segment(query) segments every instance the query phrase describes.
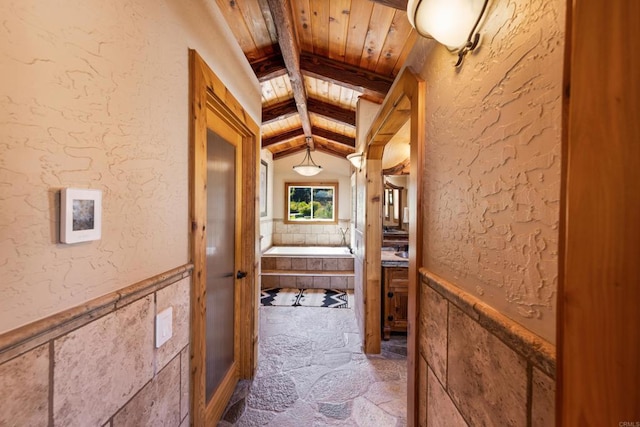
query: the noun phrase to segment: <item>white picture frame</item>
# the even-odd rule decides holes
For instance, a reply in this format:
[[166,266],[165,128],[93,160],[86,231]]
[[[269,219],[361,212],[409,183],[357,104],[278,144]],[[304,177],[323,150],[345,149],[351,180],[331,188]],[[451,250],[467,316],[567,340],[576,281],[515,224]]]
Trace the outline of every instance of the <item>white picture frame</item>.
[[102,191],[94,189],[84,189],[66,188],[61,191],[60,218],[60,242],[67,244],[97,240],[101,239],[102,207]]

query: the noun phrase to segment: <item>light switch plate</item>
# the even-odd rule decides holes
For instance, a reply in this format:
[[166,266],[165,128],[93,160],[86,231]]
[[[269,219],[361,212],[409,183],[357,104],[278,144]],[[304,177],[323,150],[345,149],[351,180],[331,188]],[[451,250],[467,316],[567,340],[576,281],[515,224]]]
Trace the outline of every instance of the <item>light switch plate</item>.
[[172,337],[172,317],[173,311],[171,306],[156,315],[156,335],[155,339],[156,343],[156,348],[160,347]]

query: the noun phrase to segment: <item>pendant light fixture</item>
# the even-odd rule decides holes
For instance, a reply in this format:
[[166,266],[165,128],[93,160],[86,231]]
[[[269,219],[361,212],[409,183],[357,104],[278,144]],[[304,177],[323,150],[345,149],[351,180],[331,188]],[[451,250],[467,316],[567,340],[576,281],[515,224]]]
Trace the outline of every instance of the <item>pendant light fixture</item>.
[[356,152],[348,155],[346,157],[354,167],[356,170],[360,171],[362,166],[363,156],[364,153],[360,152]]
[[411,25],[424,37],[432,38],[458,54],[458,60],[455,66],[460,66],[466,54],[476,48],[479,42],[480,36],[477,29],[487,8],[488,0],[409,0],[407,6],[407,14]]
[[322,167],[316,164],[313,160],[310,153],[310,137],[306,137],[307,144],[306,149],[306,153],[301,163],[297,165],[293,166],[293,170],[299,174],[305,176],[312,176],[316,175],[322,171]]

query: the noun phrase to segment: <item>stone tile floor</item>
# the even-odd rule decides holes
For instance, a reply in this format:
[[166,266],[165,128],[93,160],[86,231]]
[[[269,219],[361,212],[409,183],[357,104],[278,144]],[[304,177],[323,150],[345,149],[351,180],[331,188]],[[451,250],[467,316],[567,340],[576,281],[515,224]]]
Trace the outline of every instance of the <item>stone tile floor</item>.
[[358,330],[353,309],[333,309],[309,307],[260,307],[260,337],[257,375],[253,381],[244,380],[239,383],[218,427],[241,426],[313,427],[320,426],[400,427],[406,426],[406,336],[395,336],[384,342],[381,355],[364,355],[361,349],[362,342]]

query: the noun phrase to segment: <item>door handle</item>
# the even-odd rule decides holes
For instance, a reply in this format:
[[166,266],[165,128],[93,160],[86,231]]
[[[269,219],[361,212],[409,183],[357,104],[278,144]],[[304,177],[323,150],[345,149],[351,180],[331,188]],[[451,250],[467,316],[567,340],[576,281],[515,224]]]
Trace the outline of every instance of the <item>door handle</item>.
[[247,276],[247,272],[242,271],[238,270],[236,276],[237,279],[241,279]]

